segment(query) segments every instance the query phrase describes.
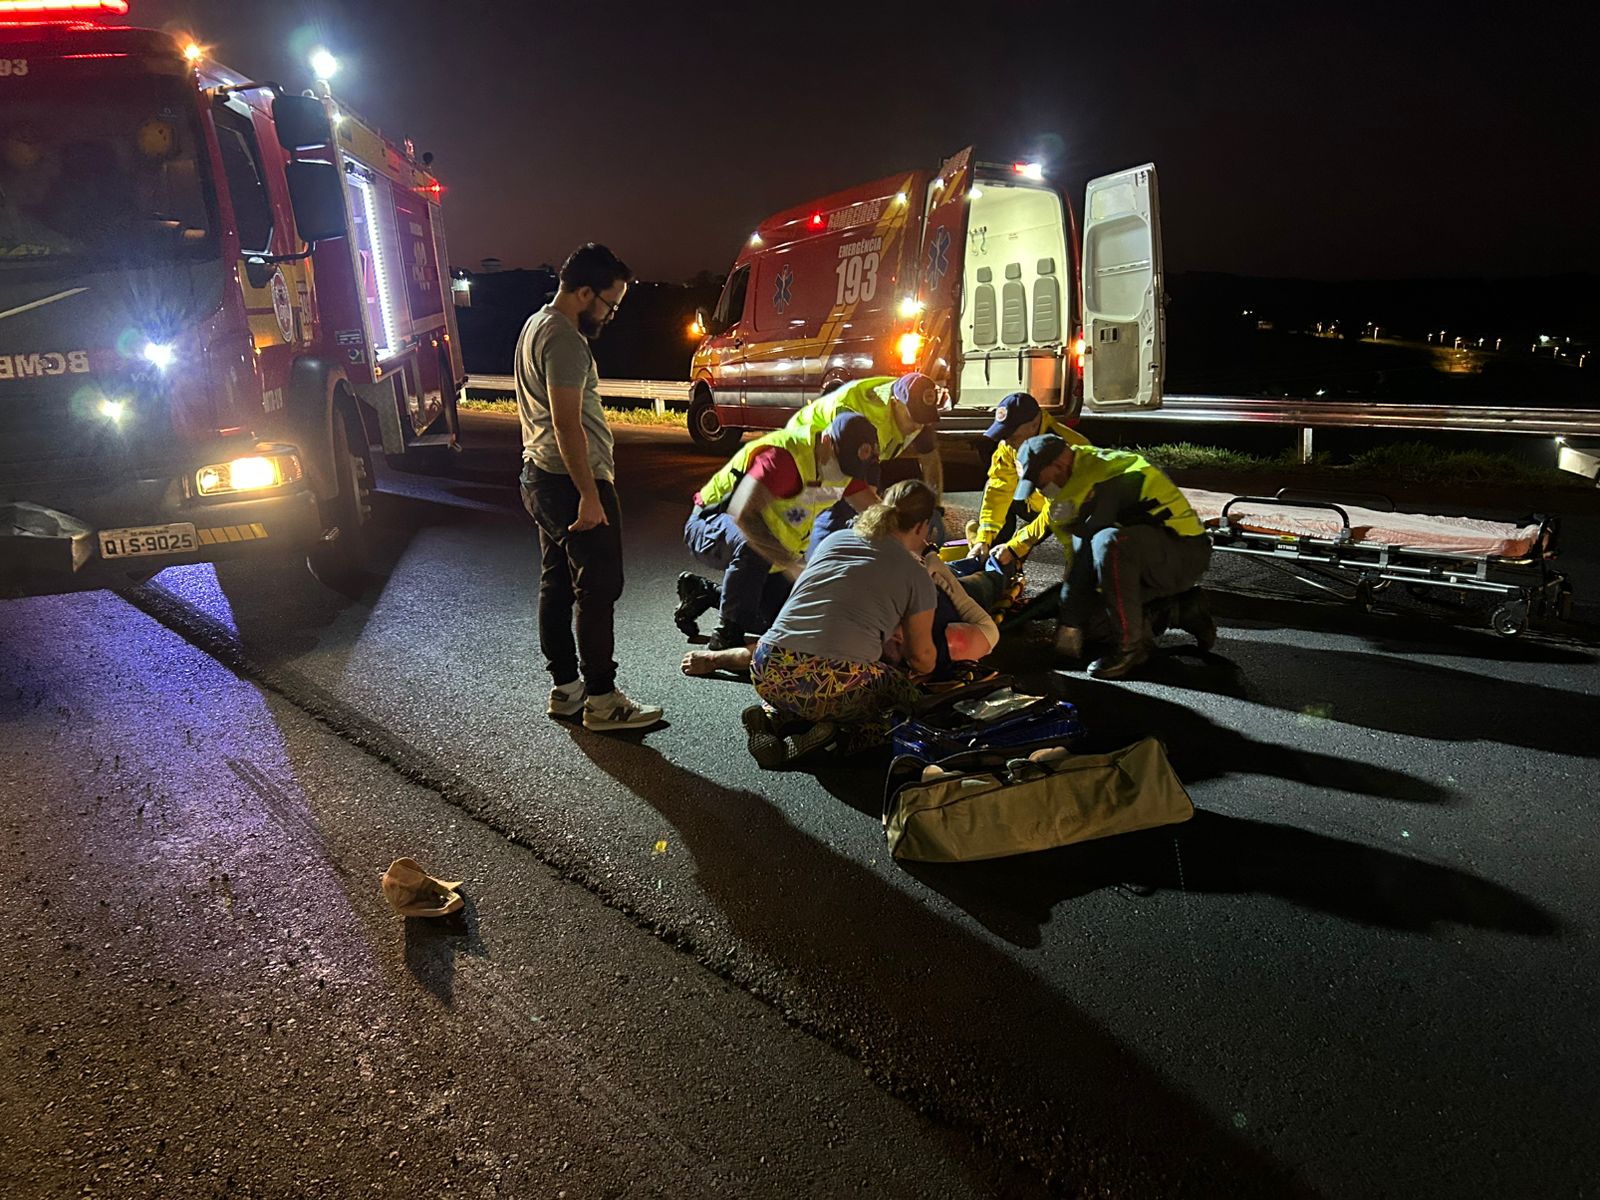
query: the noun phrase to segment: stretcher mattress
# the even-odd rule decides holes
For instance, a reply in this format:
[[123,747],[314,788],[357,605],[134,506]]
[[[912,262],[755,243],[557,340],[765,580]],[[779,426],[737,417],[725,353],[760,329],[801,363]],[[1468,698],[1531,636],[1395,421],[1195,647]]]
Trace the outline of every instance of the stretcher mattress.
[[[1396,546],[1420,551],[1463,556],[1521,559],[1532,555],[1541,529],[1536,525],[1521,526],[1469,518],[1378,511],[1340,503],[1350,520],[1350,541],[1362,544]],[[1255,500],[1234,505],[1229,514],[1230,523],[1253,533],[1287,537],[1312,537],[1335,541],[1344,530],[1338,514],[1330,510]],[[1224,505],[1234,498],[1231,494],[1186,488],[1182,490],[1201,520],[1210,528],[1219,523]]]

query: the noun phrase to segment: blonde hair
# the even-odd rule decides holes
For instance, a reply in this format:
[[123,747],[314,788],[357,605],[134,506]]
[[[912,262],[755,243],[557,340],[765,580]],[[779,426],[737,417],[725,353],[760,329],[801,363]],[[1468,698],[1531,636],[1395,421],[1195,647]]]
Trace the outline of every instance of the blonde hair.
[[855,520],[854,529],[864,538],[875,541],[885,536],[906,532],[931,519],[937,504],[937,495],[931,487],[921,480],[911,479],[894,484],[884,494],[881,502],[870,507]]

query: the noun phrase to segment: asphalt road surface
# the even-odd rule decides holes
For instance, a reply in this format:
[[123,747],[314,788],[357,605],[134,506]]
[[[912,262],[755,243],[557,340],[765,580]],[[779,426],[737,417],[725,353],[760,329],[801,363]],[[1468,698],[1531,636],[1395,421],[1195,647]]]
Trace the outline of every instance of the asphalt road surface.
[[[323,590],[295,564],[173,570],[133,592],[7,601],[0,610],[0,896],[8,986],[0,1002],[0,1185],[14,1195],[900,1195],[1585,1197],[1600,1178],[1594,767],[1600,711],[1593,646],[1287,600],[1269,580],[1224,563],[1213,570],[1222,640],[1208,659],[1173,638],[1139,682],[1059,676],[1100,748],[1161,736],[1199,811],[1187,825],[988,864],[906,868],[888,856],[881,824],[881,761],[763,773],[746,754],[736,713],[753,698],[745,682],[680,676],[683,640],[670,621],[687,498],[715,466],[676,431],[619,429],[629,582],[617,620],[623,686],[666,707],[669,724],[640,736],[593,735],[542,715],[548,681],[536,652],[534,534],[514,492],[515,424],[479,416],[448,476],[388,476],[379,506],[390,568],[358,599]],[[376,878],[401,853],[465,883],[465,917],[428,925],[390,915]],[[1590,520],[1568,523],[1581,597],[1600,595],[1591,562],[1600,534]],[[1041,629],[1008,635],[1002,658],[1034,679],[1049,668]]]

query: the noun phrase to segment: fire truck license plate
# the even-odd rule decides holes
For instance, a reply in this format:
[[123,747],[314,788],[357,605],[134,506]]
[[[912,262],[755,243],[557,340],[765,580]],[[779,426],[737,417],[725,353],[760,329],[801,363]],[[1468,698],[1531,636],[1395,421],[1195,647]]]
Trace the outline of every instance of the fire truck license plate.
[[198,545],[195,527],[192,523],[174,523],[160,526],[120,528],[101,530],[98,535],[102,557],[107,559],[183,553],[194,551]]

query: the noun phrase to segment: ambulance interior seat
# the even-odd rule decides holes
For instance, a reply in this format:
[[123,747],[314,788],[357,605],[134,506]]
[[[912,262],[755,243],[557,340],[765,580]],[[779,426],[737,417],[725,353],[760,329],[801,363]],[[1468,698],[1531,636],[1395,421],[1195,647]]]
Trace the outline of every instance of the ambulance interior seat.
[[1022,281],[1022,267],[1020,263],[1010,263],[1005,266],[1005,281],[1001,295],[1001,341],[1007,346],[1020,346],[1026,344],[1028,340],[1027,303],[1026,291]]
[[1037,264],[1037,274],[1033,289],[1033,311],[1032,340],[1034,345],[1048,345],[1061,342],[1060,292],[1058,278],[1055,273],[1055,261],[1051,258],[1040,258]]
[[974,345],[983,348],[992,347],[998,342],[996,315],[996,295],[992,280],[992,269],[988,267],[979,267],[976,272],[977,285],[974,290]]

